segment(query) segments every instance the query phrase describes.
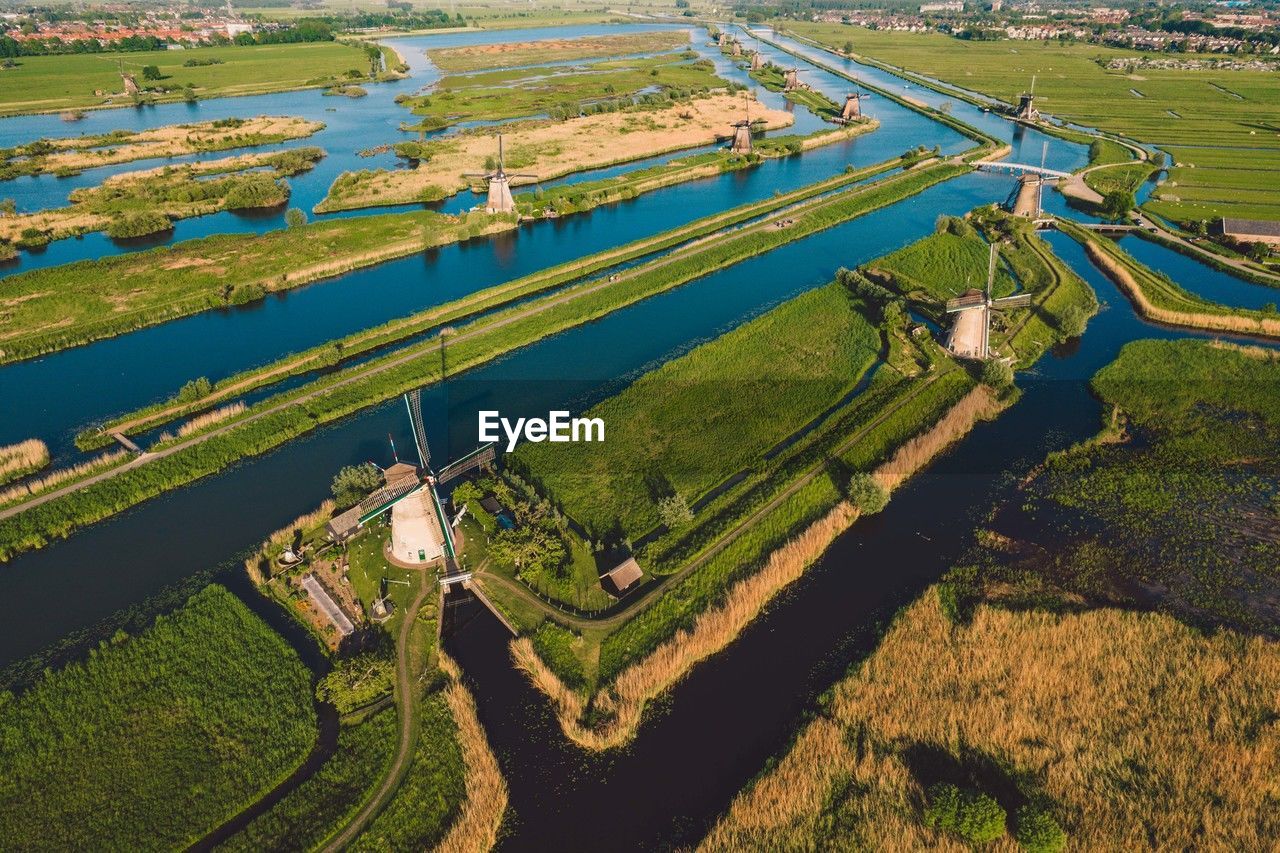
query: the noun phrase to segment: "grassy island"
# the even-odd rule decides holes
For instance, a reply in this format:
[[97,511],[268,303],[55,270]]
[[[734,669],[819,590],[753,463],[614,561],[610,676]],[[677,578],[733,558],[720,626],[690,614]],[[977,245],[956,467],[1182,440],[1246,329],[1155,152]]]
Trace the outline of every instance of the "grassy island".
[[425,54],[442,72],[463,73],[566,61],[668,51],[689,45],[689,38],[685,31],[660,30],[616,35],[545,39],[531,42],[503,42],[490,44],[428,49]]
[[88,660],[48,674],[20,697],[0,693],[6,737],[0,739],[0,827],[8,839],[23,839],[41,849],[102,848],[157,850],[184,849],[281,781],[305,758],[317,736],[308,670],[286,643],[225,589],[214,585],[192,598],[187,605],[135,638],[121,634],[92,653]]
[[69,207],[28,214],[0,215],[0,238],[26,248],[103,229],[112,237],[131,238],[171,229],[172,221],[221,211],[277,207],[289,199],[289,187],[282,179],[309,170],[325,155],[321,148],[309,147],[265,154],[248,154],[217,160],[189,163],[115,175],[96,187],[73,190]]
[[100,134],[39,140],[13,148],[0,149],[0,180],[9,180],[22,176],[51,173],[60,176],[77,174],[88,169],[145,159],[173,157],[201,152],[218,151],[277,143],[309,136],[324,128],[324,123],[294,117],[261,116],[250,119],[229,118],[136,131],[119,130]]

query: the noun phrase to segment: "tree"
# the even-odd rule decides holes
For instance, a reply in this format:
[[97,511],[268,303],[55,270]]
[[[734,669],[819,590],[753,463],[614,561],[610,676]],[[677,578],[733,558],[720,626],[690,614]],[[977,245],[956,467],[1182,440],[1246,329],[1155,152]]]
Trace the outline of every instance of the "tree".
[[316,688],[317,699],[334,705],[341,714],[346,714],[370,703],[391,692],[394,678],[394,663],[387,658],[375,653],[365,653],[355,657],[338,661],[333,670],[320,680]]
[[158,66],[154,65],[148,65],[143,67],[142,72],[144,79],[153,81],[162,79],[162,75]]
[[474,483],[470,481],[464,481],[454,488],[451,497],[452,502],[456,508],[473,501],[479,501],[483,495],[479,487]]
[[992,388],[1000,389],[1010,386],[1013,381],[1013,371],[1010,365],[999,359],[990,359],[983,364],[981,375],[981,381]]
[[1118,189],[1106,193],[1102,202],[1102,211],[1109,219],[1120,219],[1135,206],[1136,200],[1133,193],[1126,190]]
[[663,525],[670,529],[675,529],[692,521],[693,514],[684,498],[678,494],[674,494],[659,500],[658,505],[658,514]]
[[181,403],[193,402],[207,396],[212,389],[212,384],[207,377],[201,377],[189,381],[182,386],[177,395],[177,401]]
[[382,476],[377,467],[369,462],[358,465],[342,467],[332,480],[331,489],[338,507],[344,509],[355,505],[367,495],[382,485]]
[[290,208],[285,215],[286,225],[291,228],[299,227],[307,223],[307,217],[304,211],[298,208]]
[[1078,305],[1070,305],[1063,313],[1060,323],[1060,331],[1067,337],[1079,337],[1085,330],[1088,318],[1084,309]]
[[924,821],[929,827],[952,833],[974,845],[989,843],[1004,835],[1007,815],[1003,808],[989,795],[973,789],[962,789],[950,783],[937,783],[928,790],[928,803],[924,812]]
[[1054,818],[1047,812],[1029,803],[1019,809],[1016,816],[1017,826],[1015,836],[1020,845],[1030,853],[1059,853],[1066,847],[1066,833]]
[[843,49],[844,54],[853,54],[854,46],[851,40],[847,40],[844,44]]
[[1247,252],[1249,258],[1254,261],[1260,263],[1264,262],[1270,256],[1270,247],[1267,243],[1260,241],[1251,243],[1248,247]]
[[848,499],[864,515],[870,515],[882,511],[887,504],[889,499],[888,493],[870,473],[858,472],[851,476],[848,488]]
[[554,533],[539,525],[527,524],[512,530],[505,530],[497,534],[489,544],[489,552],[497,561],[513,565],[522,573],[555,572],[564,564],[567,554],[564,544]]

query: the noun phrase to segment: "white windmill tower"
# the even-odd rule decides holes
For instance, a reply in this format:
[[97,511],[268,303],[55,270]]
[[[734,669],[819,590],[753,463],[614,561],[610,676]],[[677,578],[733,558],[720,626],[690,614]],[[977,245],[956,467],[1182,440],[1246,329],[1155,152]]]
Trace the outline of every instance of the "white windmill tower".
[[515,174],[509,175],[505,172],[504,163],[503,136],[498,133],[498,155],[496,171],[487,173],[465,173],[463,177],[484,179],[487,183],[488,192],[485,210],[489,213],[515,213],[515,205],[510,186],[511,178],[525,178],[537,180],[537,176],[528,174]]

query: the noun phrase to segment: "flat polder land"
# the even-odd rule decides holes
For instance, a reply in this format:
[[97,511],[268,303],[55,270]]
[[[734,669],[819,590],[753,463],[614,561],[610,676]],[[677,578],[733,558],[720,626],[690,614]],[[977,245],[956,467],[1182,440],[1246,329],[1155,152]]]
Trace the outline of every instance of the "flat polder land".
[[[18,57],[13,67],[0,70],[0,115],[80,109],[104,105],[112,92],[118,95],[115,106],[131,103],[123,94],[122,72],[135,75],[141,84],[159,84],[176,90],[168,99],[182,99],[182,90],[189,83],[200,98],[246,95],[329,85],[352,69],[365,75],[369,63],[361,48],[336,42],[195,48],[181,51],[151,51]],[[142,68],[153,65],[160,69],[160,80],[143,81]]]
[[1231,59],[1217,54],[1153,54],[1094,45],[1015,41],[968,41],[941,34],[899,33],[836,25],[800,23],[789,28],[836,49],[851,41],[854,52],[1014,104],[1034,84],[1038,107],[1053,116],[1156,146],[1169,154],[1170,176],[1143,207],[1165,218],[1183,222],[1227,216],[1280,219],[1280,93],[1275,71],[1232,70],[1215,65]]

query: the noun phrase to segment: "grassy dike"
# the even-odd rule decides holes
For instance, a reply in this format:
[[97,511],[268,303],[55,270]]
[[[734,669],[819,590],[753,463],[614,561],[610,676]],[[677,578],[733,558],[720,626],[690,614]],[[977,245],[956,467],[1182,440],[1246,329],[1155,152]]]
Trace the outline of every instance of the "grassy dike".
[[[27,359],[208,310],[253,302],[272,292],[283,291],[431,249],[516,228],[517,217],[475,211],[458,216],[423,211],[328,220],[257,235],[231,234],[206,237],[152,250],[19,273],[4,280],[12,304],[0,327],[0,364]],[[763,141],[758,157],[741,157],[724,152],[677,160],[614,179],[560,187],[515,196],[523,217],[579,212],[675,184],[753,166],[766,159],[793,153],[789,141],[804,151],[875,129],[870,124],[836,131],[820,131],[809,136]]]
[[1059,220],[1057,226],[1059,230],[1081,243],[1089,257],[1122,291],[1142,316],[1160,323],[1189,328],[1274,338],[1280,337],[1280,315],[1251,309],[1231,307],[1203,299],[1185,290],[1165,276],[1150,269],[1133,258],[1114,242],[1072,223]]
[[77,445],[86,450],[110,445],[112,432],[139,433],[297,375],[332,366],[429,331],[440,326],[499,308],[516,300],[547,291],[641,257],[669,249],[812,198],[899,168],[905,162],[895,159],[817,182],[783,195],[740,206],[628,244],[548,268],[532,274],[402,318],[285,357],[274,362],[233,375],[214,384],[206,395],[190,400],[175,398],[123,415],[97,428],[85,430],[77,438]]
[[[308,385],[261,402],[236,418],[81,483],[46,494],[0,512],[0,560],[47,543],[50,537],[62,536],[161,493],[220,470],[236,460],[264,452],[310,430],[415,387],[440,379],[438,342],[429,341],[332,374]],[[617,280],[583,283],[532,303],[513,306],[460,327],[448,349],[453,372],[470,368],[517,348],[799,238],[836,225],[895,202],[971,169],[968,164],[948,162],[922,165],[879,182],[815,200],[785,214],[793,223],[780,229],[770,220],[722,236],[691,252],[618,275]]]

